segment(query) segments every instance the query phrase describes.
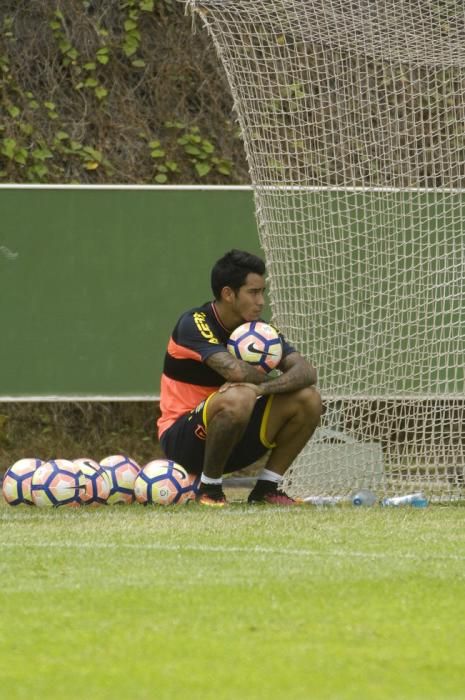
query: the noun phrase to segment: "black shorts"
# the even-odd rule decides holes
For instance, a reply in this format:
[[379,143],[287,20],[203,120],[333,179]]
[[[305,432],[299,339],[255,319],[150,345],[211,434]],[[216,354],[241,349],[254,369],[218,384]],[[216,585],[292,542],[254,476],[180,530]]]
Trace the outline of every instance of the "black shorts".
[[[177,419],[175,423],[163,433],[160,439],[161,446],[167,458],[172,460],[184,467],[189,473],[198,474],[202,473],[206,438],[208,427],[206,423],[206,406],[213,394],[191,411]],[[240,441],[234,448],[223,472],[227,473],[239,470],[253,463],[275,446],[266,441],[266,431],[273,395],[266,397],[262,396],[257,399],[251,418],[244,434]]]

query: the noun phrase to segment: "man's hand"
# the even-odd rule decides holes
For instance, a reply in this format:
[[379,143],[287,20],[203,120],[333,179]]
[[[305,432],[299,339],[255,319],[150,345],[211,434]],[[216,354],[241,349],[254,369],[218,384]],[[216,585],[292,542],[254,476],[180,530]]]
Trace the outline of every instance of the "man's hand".
[[218,393],[223,393],[229,389],[240,386],[250,388],[254,392],[257,397],[262,394],[262,390],[260,389],[260,385],[258,385],[246,382],[227,382],[221,386]]

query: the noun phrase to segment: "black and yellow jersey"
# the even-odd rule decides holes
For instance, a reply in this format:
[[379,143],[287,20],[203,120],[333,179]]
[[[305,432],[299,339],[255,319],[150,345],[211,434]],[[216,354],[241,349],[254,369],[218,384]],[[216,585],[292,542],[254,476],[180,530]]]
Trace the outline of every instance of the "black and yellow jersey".
[[[225,382],[224,377],[206,365],[205,361],[214,353],[227,351],[226,345],[231,332],[222,324],[213,301],[192,309],[182,315],[178,321],[170,338],[165,356],[163,372],[161,379],[161,392],[160,403],[161,415],[158,421],[159,437],[182,415],[188,412],[213,393]],[[281,336],[283,344],[283,357],[296,350]]]

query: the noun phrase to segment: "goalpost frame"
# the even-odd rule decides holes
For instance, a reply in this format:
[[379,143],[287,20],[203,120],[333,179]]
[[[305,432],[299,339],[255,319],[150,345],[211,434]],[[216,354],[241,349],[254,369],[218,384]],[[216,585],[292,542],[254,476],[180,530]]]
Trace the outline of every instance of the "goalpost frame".
[[386,493],[421,488],[445,499],[462,494],[465,465],[465,314],[465,262],[462,223],[465,218],[465,139],[461,125],[465,122],[465,8],[461,2],[426,3],[421,0],[353,0],[184,0],[212,37],[227,77],[241,128],[255,196],[258,228],[269,271],[271,302],[276,324],[318,366],[323,397],[338,412],[337,422],[353,441],[354,453],[349,462],[334,444],[329,417],[288,473],[288,482],[301,496],[310,488],[325,493],[345,493],[360,485],[372,485]]

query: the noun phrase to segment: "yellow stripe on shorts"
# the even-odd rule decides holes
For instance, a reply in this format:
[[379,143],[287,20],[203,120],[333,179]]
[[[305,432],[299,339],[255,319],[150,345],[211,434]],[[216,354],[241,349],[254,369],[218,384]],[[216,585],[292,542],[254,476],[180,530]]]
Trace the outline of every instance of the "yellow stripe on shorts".
[[207,430],[207,406],[210,399],[217,393],[219,393],[216,391],[209,395],[205,401],[202,411],[202,418],[205,430]]
[[272,449],[276,447],[276,443],[269,443],[266,437],[266,432],[268,424],[269,414],[270,414],[273,397],[273,395],[270,395],[267,400],[260,427],[260,440],[263,445],[268,449]]

